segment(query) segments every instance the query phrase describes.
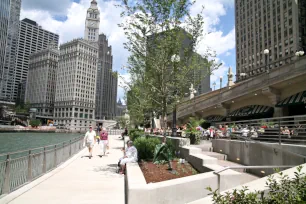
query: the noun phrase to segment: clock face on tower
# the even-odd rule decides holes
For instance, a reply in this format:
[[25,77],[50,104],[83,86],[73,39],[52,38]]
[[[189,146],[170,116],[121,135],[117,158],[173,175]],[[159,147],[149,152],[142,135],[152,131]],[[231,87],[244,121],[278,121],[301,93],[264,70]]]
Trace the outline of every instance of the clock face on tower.
[[90,21],[89,24],[89,26],[95,27],[96,26],[96,22],[92,21]]

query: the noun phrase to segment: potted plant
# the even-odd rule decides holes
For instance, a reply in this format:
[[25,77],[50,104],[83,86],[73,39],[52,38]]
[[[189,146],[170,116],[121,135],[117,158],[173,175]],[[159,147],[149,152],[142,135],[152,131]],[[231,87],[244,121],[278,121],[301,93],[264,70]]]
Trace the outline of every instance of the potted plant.
[[193,117],[191,117],[190,116],[189,121],[187,124],[187,131],[186,129],[187,137],[191,138],[190,139],[190,144],[199,144],[200,142],[201,131],[200,133],[201,128],[200,124],[201,124],[205,121],[202,119],[199,120]]

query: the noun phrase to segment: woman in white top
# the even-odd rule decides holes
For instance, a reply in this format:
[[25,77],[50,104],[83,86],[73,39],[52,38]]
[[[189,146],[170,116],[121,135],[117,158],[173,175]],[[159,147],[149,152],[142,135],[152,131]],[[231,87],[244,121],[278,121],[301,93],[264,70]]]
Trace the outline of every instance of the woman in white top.
[[93,130],[92,126],[90,126],[89,128],[89,132],[88,130],[85,135],[84,140],[83,146],[85,146],[86,145],[89,151],[89,159],[91,159],[92,155],[92,151],[95,141],[96,136],[96,132],[94,131]]

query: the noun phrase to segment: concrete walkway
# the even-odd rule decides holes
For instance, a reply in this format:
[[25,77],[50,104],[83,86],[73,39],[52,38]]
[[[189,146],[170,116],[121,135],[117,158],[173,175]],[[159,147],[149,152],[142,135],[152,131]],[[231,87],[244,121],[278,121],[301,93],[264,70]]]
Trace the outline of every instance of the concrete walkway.
[[85,157],[82,158],[83,155],[88,155],[88,151],[84,150],[78,154],[75,160],[61,170],[16,198],[8,203],[13,204],[55,204],[59,203],[80,204],[124,204],[124,176],[115,173],[118,160],[123,154],[121,150],[123,146],[123,141],[117,136],[110,136],[110,153],[101,158],[98,156],[99,152],[99,146],[95,145],[92,159]]

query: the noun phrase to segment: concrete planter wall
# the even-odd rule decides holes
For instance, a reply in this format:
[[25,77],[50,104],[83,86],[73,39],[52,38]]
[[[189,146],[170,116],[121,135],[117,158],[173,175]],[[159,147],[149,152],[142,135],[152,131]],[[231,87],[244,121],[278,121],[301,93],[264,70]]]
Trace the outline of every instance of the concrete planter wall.
[[[206,190],[207,186],[217,190],[217,176],[212,171],[223,169],[224,167],[217,165],[217,159],[200,154],[201,149],[192,147],[185,146],[180,148],[183,153],[184,158],[188,158],[189,163],[201,172],[208,172],[200,174],[182,178],[175,179],[157,183],[151,183],[147,184],[138,163],[131,163],[127,164],[126,181],[127,200],[128,204],[138,204],[136,203],[155,204],[159,203],[168,204],[173,203],[180,204],[187,203],[207,196],[210,192]],[[230,170],[221,173],[221,190],[225,190],[244,183],[254,180],[254,177]]]
[[[274,165],[299,165],[305,163],[305,159],[295,155],[276,149],[279,148],[292,152],[304,155],[306,155],[306,146],[300,145],[296,145],[284,144],[280,145],[276,144],[267,144],[270,146],[266,146],[258,143],[245,142],[243,141],[227,140],[217,139],[212,141],[213,150],[216,152],[222,153],[227,155],[228,160],[248,166]],[[274,173],[274,169],[258,169],[256,170],[247,170],[252,173],[259,176],[263,176]],[[265,174],[261,173],[265,171]]]

